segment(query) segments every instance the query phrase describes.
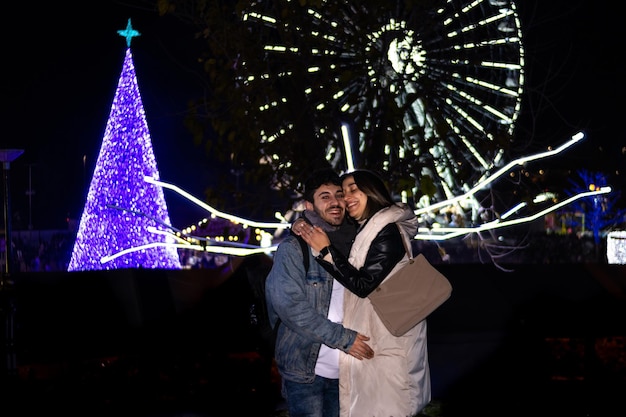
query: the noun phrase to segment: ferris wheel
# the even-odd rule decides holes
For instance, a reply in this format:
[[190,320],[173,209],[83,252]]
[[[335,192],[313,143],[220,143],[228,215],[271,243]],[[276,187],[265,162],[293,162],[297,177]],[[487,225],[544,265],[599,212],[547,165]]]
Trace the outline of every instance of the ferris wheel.
[[[396,1],[362,0],[358,1],[322,0],[295,3],[288,0],[257,0],[250,2],[240,16],[262,51],[256,56],[245,56],[241,63],[239,80],[250,93],[249,117],[263,113],[264,124],[260,129],[265,157],[280,164],[290,163],[278,157],[286,142],[297,140],[304,130],[313,130],[324,148],[325,156],[336,168],[346,169],[348,164],[389,173],[389,179],[412,179],[402,186],[415,196],[418,188],[429,190],[428,198],[415,201],[416,206],[447,199],[466,191],[500,165],[513,141],[515,124],[519,114],[524,80],[524,55],[520,22],[514,2],[506,0],[448,0]],[[348,147],[352,148],[352,155],[345,154]]]

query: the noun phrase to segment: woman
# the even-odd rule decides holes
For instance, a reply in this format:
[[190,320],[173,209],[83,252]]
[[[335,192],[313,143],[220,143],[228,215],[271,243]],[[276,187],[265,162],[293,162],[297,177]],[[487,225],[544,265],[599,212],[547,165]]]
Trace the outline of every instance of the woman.
[[298,231],[315,252],[319,253],[317,260],[340,282],[351,292],[344,292],[344,326],[369,336],[375,355],[370,361],[359,361],[346,354],[340,354],[340,404],[342,417],[410,417],[422,410],[431,401],[431,391],[427,349],[426,320],[420,323],[400,337],[393,336],[379,319],[367,297],[391,273],[408,261],[403,239],[410,245],[410,239],[417,233],[418,221],[416,215],[406,204],[395,203],[381,178],[372,172],[365,170],[357,170],[342,176],[342,186],[348,214],[359,223],[359,229],[347,259],[334,247],[322,229],[303,225]]

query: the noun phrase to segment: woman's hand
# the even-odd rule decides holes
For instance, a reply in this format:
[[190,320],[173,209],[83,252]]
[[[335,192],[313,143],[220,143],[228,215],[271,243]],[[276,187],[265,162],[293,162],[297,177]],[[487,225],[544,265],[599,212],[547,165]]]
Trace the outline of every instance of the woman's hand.
[[291,228],[292,232],[297,235],[300,235],[301,231],[304,230],[305,225],[306,226],[310,226],[310,225],[304,218],[300,217],[301,218],[296,219],[292,225]]
[[303,220],[298,219],[293,225],[292,230],[295,234],[301,236],[310,247],[314,250],[318,252],[324,248],[330,245],[330,241],[327,235],[320,227],[311,225],[307,222]]

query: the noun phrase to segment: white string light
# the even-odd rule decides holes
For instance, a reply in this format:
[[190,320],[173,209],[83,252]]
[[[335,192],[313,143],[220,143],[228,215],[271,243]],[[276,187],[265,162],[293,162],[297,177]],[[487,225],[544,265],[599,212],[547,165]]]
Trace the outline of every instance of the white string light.
[[[530,222],[578,199],[594,195],[610,193],[612,187],[603,187],[598,190],[580,193],[530,216],[504,221],[524,206],[523,202],[509,210],[499,219],[473,227],[458,227],[450,228],[442,227],[434,229],[420,228],[414,238],[418,240],[425,240],[442,241],[469,234]],[[169,243],[154,243],[124,250],[109,256],[103,257],[101,262],[106,262],[124,254],[160,245],[229,255],[244,256],[259,253],[268,253],[276,250],[277,246],[259,247],[254,246],[244,247],[227,246],[216,241],[206,246],[192,244],[180,238],[173,233],[154,228],[149,231],[174,236],[181,243],[177,244]],[[528,162],[556,155],[583,139],[585,136],[582,132],[578,132],[568,141],[555,149],[516,159],[512,161],[491,176],[478,183],[466,193],[415,211],[417,215],[432,211],[438,208],[450,205],[472,196],[503,175],[516,165],[522,165]],[[284,217],[278,216],[282,221],[278,223],[274,222],[260,222],[236,216],[222,212],[205,203],[177,186],[146,175],[143,179],[149,183],[169,189],[175,192],[206,210],[215,216],[241,224],[245,227],[253,227],[269,229],[287,229],[289,225]]]

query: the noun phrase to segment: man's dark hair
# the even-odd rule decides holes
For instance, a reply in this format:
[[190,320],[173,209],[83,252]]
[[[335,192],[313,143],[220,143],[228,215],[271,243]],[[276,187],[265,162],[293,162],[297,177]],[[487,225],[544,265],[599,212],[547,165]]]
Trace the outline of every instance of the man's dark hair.
[[314,192],[321,186],[327,184],[332,184],[341,186],[341,180],[339,174],[329,167],[315,170],[304,182],[303,193],[304,200],[314,203]]

